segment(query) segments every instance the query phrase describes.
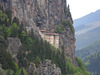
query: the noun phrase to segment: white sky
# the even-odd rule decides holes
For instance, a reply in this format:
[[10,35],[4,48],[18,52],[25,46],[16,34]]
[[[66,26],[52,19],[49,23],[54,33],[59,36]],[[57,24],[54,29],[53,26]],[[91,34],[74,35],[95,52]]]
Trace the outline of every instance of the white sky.
[[94,12],[99,9],[100,9],[100,0],[67,0],[67,4],[71,5],[70,6],[70,9],[73,19],[76,19],[86,15],[92,12]]

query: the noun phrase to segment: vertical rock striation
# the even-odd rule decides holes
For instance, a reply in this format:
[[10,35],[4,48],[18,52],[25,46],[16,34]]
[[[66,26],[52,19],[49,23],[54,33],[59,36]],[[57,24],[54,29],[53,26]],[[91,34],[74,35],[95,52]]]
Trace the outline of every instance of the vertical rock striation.
[[[67,21],[71,21],[72,23],[72,20],[67,11],[66,13],[66,10],[68,10],[66,6],[66,0],[0,0],[0,5],[3,5],[4,8],[10,8],[12,11],[12,18],[16,17],[19,18],[19,21],[24,23],[25,26],[31,27],[36,31],[34,32],[38,32],[38,26],[41,29],[46,29],[50,32],[54,32],[57,28],[58,26],[59,28],[59,24],[62,24],[62,21],[67,20]],[[72,59],[74,63],[75,53],[75,39],[74,34],[71,29],[70,26],[67,25],[59,34],[60,39],[59,46],[59,47],[64,49],[65,55],[71,58],[72,58]]]

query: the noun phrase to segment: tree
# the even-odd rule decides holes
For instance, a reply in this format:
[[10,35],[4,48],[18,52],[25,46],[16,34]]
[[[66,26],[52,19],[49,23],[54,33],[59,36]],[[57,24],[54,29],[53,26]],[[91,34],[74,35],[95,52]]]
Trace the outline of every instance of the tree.
[[11,24],[12,16],[12,11],[10,9],[6,9],[5,12],[7,15],[9,19],[9,22],[7,23]]
[[14,71],[10,69],[7,69],[6,71],[6,75],[13,75],[14,73]]
[[20,35],[19,39],[20,38],[22,42],[24,42],[27,36],[26,32],[23,30],[22,31],[19,35]]
[[35,60],[36,62],[36,64],[37,68],[40,63],[41,60],[38,55]]
[[5,27],[4,32],[4,37],[6,38],[11,35],[11,29],[7,27]]
[[7,15],[0,10],[0,24],[4,24],[4,21],[8,18]]
[[11,26],[11,36],[13,37],[17,37],[18,35],[18,30],[19,28],[16,23],[12,23],[14,24]]
[[27,75],[27,73],[25,69],[23,67],[21,70],[21,74],[19,75]]
[[15,24],[19,25],[19,21],[17,17],[14,17],[13,22],[13,23],[17,23]]
[[0,67],[0,75],[6,75],[3,69]]

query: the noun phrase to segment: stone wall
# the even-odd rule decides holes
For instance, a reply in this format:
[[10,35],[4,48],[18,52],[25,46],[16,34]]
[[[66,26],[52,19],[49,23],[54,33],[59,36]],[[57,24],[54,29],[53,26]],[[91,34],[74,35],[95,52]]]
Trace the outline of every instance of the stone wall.
[[51,44],[56,48],[59,48],[59,35],[55,33],[48,33],[39,31],[39,33],[43,39],[50,43]]
[[46,40],[51,44],[57,48],[59,48],[59,35],[45,35],[45,40]]

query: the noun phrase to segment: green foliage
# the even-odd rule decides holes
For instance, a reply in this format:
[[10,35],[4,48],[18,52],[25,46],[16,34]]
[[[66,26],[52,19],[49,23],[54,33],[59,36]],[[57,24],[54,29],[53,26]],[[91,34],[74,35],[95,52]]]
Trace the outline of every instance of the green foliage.
[[35,72],[35,75],[37,75],[37,72]]
[[24,73],[20,75],[27,75],[27,73],[25,69],[23,67],[21,70],[21,73]]
[[100,70],[98,69],[100,69],[99,65],[100,63],[99,62],[100,58],[99,60],[100,56],[100,40],[98,40],[89,45],[81,49],[76,51],[76,55],[80,57],[83,61],[87,69],[90,73],[90,75],[99,75],[100,74]]
[[[6,13],[2,12],[2,10],[0,10],[0,64],[2,64],[2,68],[6,71],[4,71],[5,73],[4,74],[7,75],[14,75],[12,74],[16,75],[20,75],[20,70],[18,66],[14,61],[10,53],[6,51],[8,44],[6,41],[6,40],[9,36],[13,36],[14,37],[19,35],[19,28],[16,23],[13,23],[11,27],[11,21],[10,23],[11,19],[9,22],[9,19],[11,17],[11,15],[10,17],[9,15],[7,16],[5,13],[10,14],[9,11],[4,12]],[[3,70],[1,70],[2,72],[1,74],[0,72],[0,74],[4,75],[2,74],[3,73]],[[24,34],[23,36],[25,36]]]
[[100,52],[96,53],[94,53],[85,57],[83,60],[83,62],[84,62],[87,69],[90,73],[90,75],[99,75],[100,73],[100,66],[99,68],[100,65],[100,61],[99,63],[100,57]]
[[89,45],[85,47],[80,49],[81,50],[76,50],[76,56],[80,57],[82,59],[89,55],[93,54],[94,53],[100,52],[100,40],[98,40]]
[[79,65],[79,67],[74,66],[71,62],[70,59],[64,56],[64,51],[62,51],[58,49],[58,50],[53,46],[51,45],[47,42],[41,39],[38,39],[37,36],[34,35],[32,31],[29,35],[29,37],[27,34],[27,37],[25,41],[24,40],[23,44],[18,53],[18,56],[17,56],[19,60],[19,64],[20,62],[21,67],[25,67],[29,64],[26,63],[26,65],[24,65],[26,61],[27,62],[29,63],[34,62],[37,67],[38,67],[38,66],[40,63],[40,61],[44,61],[44,60],[48,59],[52,61],[54,63],[59,67],[60,67],[63,75],[70,74],[68,75],[74,74],[72,75],[76,74],[80,74],[79,73],[83,75],[85,74],[83,73],[87,73],[84,75],[89,75],[86,70],[87,69],[84,69],[82,62],[78,61]]
[[57,27],[57,30],[56,28],[55,33],[59,33],[63,30],[62,29],[61,27]]
[[2,21],[3,22],[6,20],[7,16],[7,15],[0,10],[0,20],[2,25]]
[[60,24],[55,31],[55,33],[59,33],[63,31],[65,26],[62,24]]
[[17,17],[14,17],[13,22],[13,23],[17,23],[15,24],[19,25],[19,21]]
[[3,10],[3,6],[1,4],[0,6],[0,10]]
[[22,31],[22,37],[23,39],[27,36],[25,31]]
[[[21,65],[21,67],[26,67],[27,65],[27,62],[26,64],[26,65],[24,65],[26,60],[26,63],[28,59],[28,63],[29,62],[34,62],[36,65],[37,67],[40,63],[40,61],[45,61],[43,60],[49,59],[53,61],[55,63],[60,67],[62,68],[62,72],[63,70],[63,66],[66,65],[62,63],[64,63],[64,58],[62,56],[65,54],[60,53],[60,50],[56,50],[56,48],[52,46],[47,42],[42,40],[43,39],[39,40],[34,34],[28,34],[30,35],[26,37],[26,40],[24,40],[23,44],[20,48],[18,52],[18,56],[17,56],[19,60],[19,65]],[[28,58],[26,59],[24,58]]]
[[6,9],[5,12],[8,17],[9,21],[8,23],[10,26],[12,19],[12,13],[10,9]]
[[14,71],[10,69],[7,69],[6,71],[6,75],[14,75]]
[[64,20],[63,19],[62,24],[58,25],[55,31],[57,33],[59,33],[63,31],[64,29],[65,28],[68,26],[69,26],[74,35],[75,32],[72,21],[70,20]]
[[0,11],[0,26],[8,26],[9,19],[7,15],[3,12],[2,11],[1,9]]
[[4,32],[4,37],[6,38],[10,36],[11,34],[11,29],[7,27],[5,27]]
[[37,68],[40,63],[41,60],[38,55],[35,60],[36,62],[36,64]]
[[[10,55],[11,54],[6,51],[7,46],[5,45],[5,43],[3,43],[2,42],[0,43],[0,62],[2,64],[2,67],[4,69],[7,70],[6,72],[7,72],[7,75],[11,74],[10,75],[13,75],[13,71],[14,71],[15,75],[20,75],[20,74],[18,74],[19,73],[19,68],[18,68],[18,65],[14,62],[14,60],[12,59],[12,56]],[[9,69],[8,71],[7,69]],[[13,69],[11,70],[11,69]],[[14,70],[12,71],[12,70]]]
[[6,75],[3,69],[1,67],[0,69],[0,74],[2,75]]
[[[89,75],[89,73],[84,69],[85,70],[81,69],[81,67],[77,67],[72,64],[73,63],[67,62],[66,63],[66,70],[68,75]],[[82,64],[82,63],[81,62],[81,64]]]
[[1,34],[0,36],[0,43],[3,43],[5,40],[3,36]]
[[18,27],[16,23],[13,23],[12,27],[11,25],[11,36],[13,37],[17,37],[18,35]]
[[1,63],[3,67],[1,68],[6,69],[14,69],[15,68],[14,65],[13,60],[10,54],[10,52],[9,54],[6,50],[7,46],[6,47],[5,43],[1,43],[0,46],[0,63]]
[[63,22],[62,20],[62,24],[66,27],[67,26],[69,26],[71,30],[73,33],[74,35],[75,32],[72,21],[70,20],[71,21],[64,20]]
[[70,9],[69,4],[67,7],[66,5],[65,12],[67,13],[68,17],[72,18],[71,17]]
[[23,43],[24,41],[25,40],[27,35],[25,31],[23,30],[21,30],[19,36],[20,34],[19,38],[20,38]]
[[79,66],[82,70],[86,70],[84,65],[80,58],[76,57],[76,60]]
[[[67,75],[65,74],[72,75],[77,74],[88,75],[86,70],[84,68],[81,62],[79,60],[78,64],[79,62],[79,67],[77,67],[71,63],[71,59],[67,58],[64,53],[64,50],[57,49],[46,41],[42,40],[44,39],[40,39],[34,34],[33,29],[30,34],[27,35],[27,33],[23,27],[23,23],[22,25],[19,25],[19,22],[17,18],[14,18],[12,22],[11,18],[11,14],[10,11],[2,12],[4,11],[0,10],[0,64],[2,64],[2,67],[4,70],[1,69],[1,72],[8,75],[10,74],[13,75],[27,75],[27,73],[25,69],[29,66],[31,62],[36,64],[37,68],[40,63],[41,62],[47,59],[51,60],[51,61],[59,67],[61,68],[62,74],[63,75]],[[22,44],[18,51],[17,57],[18,59],[18,64],[14,61],[10,53],[6,51],[8,45],[6,37],[7,39],[9,36],[12,37],[17,37],[21,40]],[[63,23],[62,21],[61,27],[58,27],[56,32],[60,33],[66,26],[69,26],[72,30],[73,28],[72,23],[71,21],[64,21]],[[34,74],[37,75],[37,73]],[[73,30],[71,31],[74,32]],[[6,73],[4,73],[5,71]]]
[[62,24],[58,25],[55,31],[57,33],[59,33],[62,32],[68,25],[73,33],[74,35],[75,32],[72,21],[70,20],[71,21],[65,20],[64,21],[63,19]]
[[0,67],[0,75],[15,75],[13,70],[9,69],[5,70]]
[[76,67],[68,62],[66,62],[66,65],[67,73],[72,74],[76,71],[74,70],[75,68]]

